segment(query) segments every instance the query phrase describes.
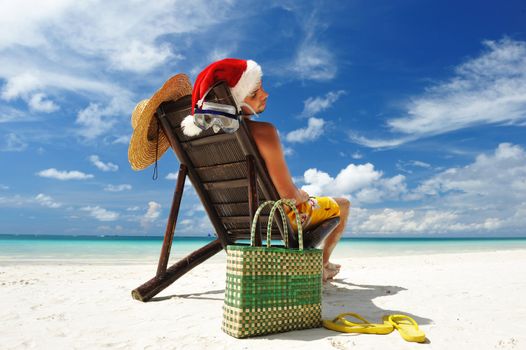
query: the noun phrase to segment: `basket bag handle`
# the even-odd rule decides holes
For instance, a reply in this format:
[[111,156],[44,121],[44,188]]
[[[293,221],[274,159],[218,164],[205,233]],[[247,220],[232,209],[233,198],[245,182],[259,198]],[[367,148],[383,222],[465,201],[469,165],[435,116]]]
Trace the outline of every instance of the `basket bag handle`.
[[258,208],[255,214],[251,227],[251,246],[255,246],[255,235],[256,227],[260,213],[267,206],[272,204],[273,205],[269,214],[267,228],[267,241],[266,239],[267,248],[271,248],[271,232],[273,219],[276,209],[279,210],[282,220],[283,224],[284,236],[284,242],[286,247],[289,248],[288,237],[288,225],[285,224],[287,219],[283,209],[281,205],[284,204],[290,207],[294,211],[297,225],[298,229],[299,245],[299,249],[303,251],[303,235],[301,223],[298,211],[295,204],[295,200],[287,199],[281,199],[277,201],[267,201],[261,204]]

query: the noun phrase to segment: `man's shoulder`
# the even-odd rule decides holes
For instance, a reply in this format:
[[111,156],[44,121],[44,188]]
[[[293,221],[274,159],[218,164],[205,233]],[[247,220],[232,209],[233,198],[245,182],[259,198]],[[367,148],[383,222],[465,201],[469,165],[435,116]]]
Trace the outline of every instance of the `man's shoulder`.
[[252,129],[265,130],[274,130],[277,128],[272,123],[264,121],[258,121],[248,120],[247,118],[246,122],[248,126]]
[[251,119],[245,118],[244,120],[247,124],[260,125],[269,125],[273,126],[274,125],[270,122],[266,121],[256,121]]
[[247,122],[250,132],[258,145],[259,146],[275,143],[277,142],[278,138],[278,133],[276,127],[272,123],[268,122],[254,121],[251,120]]

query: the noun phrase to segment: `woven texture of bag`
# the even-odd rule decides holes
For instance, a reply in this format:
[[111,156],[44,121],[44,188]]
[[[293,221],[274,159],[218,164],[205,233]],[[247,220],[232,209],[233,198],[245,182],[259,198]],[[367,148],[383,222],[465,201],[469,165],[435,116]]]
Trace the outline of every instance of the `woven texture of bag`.
[[[283,199],[278,201],[268,201],[262,204],[256,212],[251,229],[251,246],[227,245],[227,275],[223,313],[222,330],[232,336],[239,338],[310,328],[321,327],[322,262],[322,249],[303,249],[303,236],[298,213],[293,201]],[[299,249],[289,249],[287,239],[284,247],[271,247],[271,228],[275,209],[280,212],[284,224],[286,220],[282,204],[290,206],[296,213],[298,229]],[[269,215],[267,230],[267,247],[255,247],[255,230],[259,216],[264,206],[273,205]],[[287,226],[284,225],[284,236],[287,237]]]

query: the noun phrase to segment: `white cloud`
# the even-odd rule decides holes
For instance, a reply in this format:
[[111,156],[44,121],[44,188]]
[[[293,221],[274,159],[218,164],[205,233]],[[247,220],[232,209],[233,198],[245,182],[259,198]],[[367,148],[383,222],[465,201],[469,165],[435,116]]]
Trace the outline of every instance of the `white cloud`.
[[117,233],[124,232],[124,228],[120,225],[111,226],[109,225],[101,225],[96,228],[97,232],[104,233],[110,233],[114,234]]
[[[55,94],[65,91],[86,95],[99,102],[91,102],[85,109],[78,112],[76,122],[82,128],[77,132],[82,136],[91,139],[109,131],[116,122],[113,118],[123,114],[128,115],[133,106],[131,92],[112,83],[105,82],[100,79],[94,79],[92,74],[88,77],[82,76],[82,72],[58,71],[56,67],[43,70],[44,66],[39,62],[26,62],[22,64],[15,62],[3,62],[0,56],[0,78],[4,77],[6,83],[2,90],[1,98],[8,101],[17,98],[21,98],[26,101],[31,112],[40,112],[51,113],[61,108],[56,103],[48,99],[42,91],[50,92]],[[4,122],[11,121],[26,121],[39,119],[35,113],[2,106],[0,120]],[[33,70],[30,74],[20,68],[25,66],[25,70]],[[29,68],[32,64],[36,65],[34,69]],[[17,55],[13,60],[21,59]],[[2,72],[2,66],[8,67]]]
[[372,148],[389,148],[396,147],[405,143],[413,141],[419,138],[416,136],[404,137],[389,139],[375,139],[366,137],[359,135],[353,131],[349,131],[348,134],[350,140],[360,145]]
[[147,72],[164,63],[169,59],[172,61],[180,60],[185,57],[181,55],[175,55],[168,44],[163,44],[160,46],[156,46],[151,44],[140,42],[136,40],[132,40],[128,45],[127,49],[117,52],[110,56],[110,60],[112,61],[112,67],[118,70],[127,70],[139,72]]
[[489,217],[462,215],[454,211],[445,209],[441,210],[429,209],[396,209],[388,208],[372,210],[358,208],[351,211],[356,216],[349,226],[354,234],[372,234],[413,235],[433,235],[437,234],[448,235],[476,233],[477,235],[490,233],[503,227],[503,221],[497,218]]
[[458,217],[455,213],[449,212],[430,211],[416,212],[413,210],[396,210],[387,208],[369,215],[366,220],[358,224],[356,228],[359,232],[366,233],[381,233],[385,234],[414,233],[445,233],[450,232],[451,226],[455,224]]
[[[75,70],[84,71],[92,69],[96,66],[113,69],[144,73],[168,63],[173,63],[184,58],[181,54],[187,45],[182,36],[197,32],[203,32],[224,21],[229,21],[232,16],[239,16],[231,10],[234,5],[239,9],[239,4],[218,2],[195,1],[191,3],[180,3],[175,0],[152,3],[145,0],[136,1],[131,8],[128,3],[121,1],[109,3],[98,0],[80,4],[72,0],[61,0],[50,2],[40,2],[23,0],[15,5],[3,2],[0,6],[1,19],[0,26],[0,49],[8,50],[17,51],[19,58],[23,52],[31,63],[50,64],[66,70],[69,65]],[[180,40],[180,45],[173,47],[169,44],[174,36]],[[188,21],[189,18],[207,18],[207,21]],[[59,63],[70,63],[60,67]]]
[[295,154],[295,153],[294,149],[290,147],[282,146],[283,150],[285,156],[291,156]]
[[292,177],[293,182],[297,185],[299,184],[303,184],[304,182],[304,178],[303,176],[299,176],[297,177]]
[[149,201],[151,202],[148,202],[148,208],[146,213],[144,217],[149,220],[154,220],[158,218],[160,214],[161,205],[158,203],[153,201]]
[[74,1],[56,1],[38,2],[27,0],[23,0],[15,2],[0,2],[0,12],[2,15],[2,21],[0,21],[0,48],[5,48],[12,45],[33,46],[40,46],[46,42],[45,34],[40,27],[46,24],[57,20],[70,6],[74,5]]
[[170,180],[177,180],[178,174],[177,172],[173,172],[166,175],[165,179]]
[[62,206],[62,204],[53,200],[54,199],[50,196],[45,195],[41,193],[39,193],[35,198],[35,199],[40,205],[51,208],[58,208]]
[[325,81],[333,79],[336,75],[337,71],[336,61],[332,50],[324,45],[319,38],[319,34],[326,25],[316,16],[318,12],[315,8],[310,14],[302,16],[300,20],[304,33],[304,37],[298,46],[291,70],[299,79],[321,81]]
[[359,152],[357,151],[355,152],[350,156],[354,159],[362,159],[363,157],[363,155]]
[[10,196],[0,196],[0,206],[7,207],[20,207],[32,201],[32,199],[30,200],[21,196],[17,194],[18,195]]
[[[74,94],[76,105],[85,104],[77,112],[78,135],[90,140],[118,128],[118,133],[123,134],[123,116],[129,121],[129,115],[138,97],[130,90],[150,86],[151,91],[162,84],[162,76],[174,71],[185,71],[185,67],[179,63],[191,60],[182,55],[189,52],[199,57],[203,57],[194,43],[195,33],[206,37],[211,29],[215,31],[217,24],[239,17],[238,11],[231,11],[235,4],[237,10],[241,4],[200,1],[185,3],[173,0],[154,3],[144,0],[135,1],[133,6],[124,1],[108,2],[98,0],[82,3],[71,0],[38,1],[22,0],[16,3],[4,2],[0,3],[0,88],[0,97],[9,102],[21,97],[28,105],[28,110],[34,112],[52,112],[61,108],[61,101],[73,101],[67,94]],[[6,107],[2,106],[0,110],[0,122],[16,120],[14,113],[3,113]],[[213,51],[214,45],[203,39],[201,46]],[[146,78],[137,76],[146,74],[154,70],[162,71]],[[189,21],[188,18],[207,18],[206,21]],[[124,138],[115,141],[125,143]],[[248,5],[242,9],[250,10]]]
[[59,109],[59,107],[52,101],[46,98],[48,97],[43,92],[33,93],[33,92],[41,89],[43,84],[35,74],[24,72],[24,73],[8,78],[0,93],[0,97],[4,100],[9,101],[20,97],[25,100],[32,111],[50,113]]
[[[323,13],[327,4],[307,2],[286,3],[280,2],[271,4],[273,7],[278,6],[290,13],[291,16],[295,16],[298,24],[301,30],[301,34],[291,46],[292,56],[284,62],[280,62],[270,65],[267,70],[281,76],[285,79],[323,81],[327,81],[333,79],[336,75],[338,71],[337,59],[334,54],[335,51],[327,45],[321,35],[327,26],[327,20],[322,18],[319,14]],[[285,38],[292,36],[290,33],[285,34],[283,32]],[[291,24],[287,32],[293,28],[293,24]]]
[[1,184],[0,185],[0,190],[9,190],[9,186]]
[[297,51],[295,60],[293,64],[292,72],[298,75],[299,79],[321,81],[325,81],[333,79],[336,75],[337,71],[337,67],[331,51],[318,42],[310,40],[305,40],[300,46]]
[[324,130],[325,121],[323,119],[311,117],[308,121],[308,125],[306,128],[302,128],[289,132],[286,136],[286,140],[289,142],[298,142],[302,143],[303,142],[316,140],[318,138],[323,134]]
[[110,171],[114,172],[118,170],[119,168],[118,166],[110,162],[105,163],[101,161],[99,157],[96,155],[92,155],[88,158],[92,163],[94,165],[100,170],[106,172]]
[[136,211],[140,210],[140,207],[136,206],[132,207],[129,207],[125,210],[128,211]]
[[131,137],[131,135],[123,135],[118,137],[111,143],[116,144],[129,144]]
[[[75,52],[102,58],[115,65],[120,64],[119,68],[141,72],[158,66],[170,58],[178,57],[166,43],[166,41],[157,39],[169,34],[187,33],[206,28],[224,20],[230,9],[223,3],[216,4],[198,1],[191,4],[179,4],[174,1],[168,1],[153,4],[147,1],[136,1],[131,9],[127,2],[113,2],[95,1],[81,4],[71,0],[49,2],[22,1],[23,4],[10,5],[2,4],[0,13],[4,14],[0,32],[6,35],[0,35],[0,48],[8,48],[16,45],[47,50],[55,41]],[[187,18],[203,18],[209,13],[214,13],[214,18],[210,18],[205,22],[191,22]],[[160,58],[154,56],[154,52],[160,54]],[[121,40],[126,37],[130,40]],[[17,28],[16,32],[11,28]],[[144,61],[154,61],[149,63]]]
[[425,168],[429,168],[432,166],[428,163],[416,160],[412,160],[408,162],[410,163],[409,164],[414,166],[417,167]]
[[87,139],[93,139],[107,132],[118,122],[114,117],[121,114],[127,113],[131,110],[129,101],[124,101],[119,98],[113,98],[108,105],[102,106],[97,103],[90,103],[88,107],[80,111],[78,114],[75,122],[80,125],[78,132],[79,134]]
[[396,199],[406,193],[407,189],[404,175],[399,175],[389,178],[383,178],[383,173],[376,170],[371,163],[356,165],[351,163],[339,172],[336,177],[331,177],[328,173],[312,168],[304,172],[304,184],[301,188],[312,195],[318,195],[349,198],[356,205],[362,203],[375,203],[387,199]]
[[310,97],[304,101],[304,108],[301,115],[307,117],[313,116],[320,112],[330,108],[332,104],[336,102],[341,96],[345,94],[345,91],[341,90],[335,91],[328,92],[325,96],[321,97]]
[[108,184],[104,189],[104,191],[114,192],[118,192],[130,190],[132,189],[132,186],[130,184],[126,184],[114,185]]
[[14,133],[10,133],[5,136],[3,140],[0,141],[0,151],[7,152],[19,152],[25,150],[27,147],[27,143],[25,142],[18,136]]
[[412,160],[408,161],[397,161],[396,166],[397,170],[410,174],[414,173],[413,172],[412,168],[418,168],[431,169],[431,165],[425,162],[420,161],[416,160]]
[[[396,234],[488,234],[492,235],[505,234],[523,234],[526,221],[526,151],[520,146],[502,142],[491,154],[483,153],[478,155],[473,162],[463,167],[449,168],[423,181],[415,189],[407,190],[401,178],[393,177],[383,186],[399,194],[399,201],[407,202],[414,201],[410,209],[396,208],[371,209],[355,207],[350,211],[353,216],[349,228],[355,234],[389,233]],[[367,186],[356,194],[354,198],[369,195],[374,198],[377,187]],[[368,197],[362,203],[369,203]],[[327,181],[328,186],[335,182]]]
[[388,120],[387,125],[391,132],[404,135],[390,139],[372,139],[352,133],[348,134],[353,141],[369,147],[393,147],[423,137],[441,134],[477,125],[500,124],[524,125],[526,121],[526,42],[505,38],[499,41],[487,41],[483,43],[486,49],[480,56],[470,59],[455,68],[455,74],[450,79],[429,87],[419,96],[412,97],[406,107],[405,116]]
[[1,94],[2,99],[9,101],[15,98],[19,97],[42,87],[40,80],[33,74],[26,72],[11,77],[6,83],[2,89]]
[[185,219],[181,220],[181,225],[184,225],[189,226],[194,224],[194,220],[190,219]]
[[359,165],[350,164],[345,168],[340,171],[336,178],[332,178],[329,174],[315,169],[308,169],[304,174],[305,183],[309,184],[310,188],[318,188],[319,190],[314,192],[322,192],[331,191],[331,195],[335,192],[341,194],[350,193],[362,188],[381,178],[382,174],[381,172],[375,170],[373,165],[370,163]]
[[100,207],[101,206],[87,206],[85,207],[80,208],[81,210],[89,212],[89,215],[100,221],[114,221],[118,219],[120,215],[116,212],[110,211]]
[[193,236],[207,234],[213,236],[215,231],[212,225],[208,216],[200,214],[198,215],[193,215],[195,212],[189,217],[181,217],[181,227],[178,221],[178,227],[177,229],[180,235],[189,236]]
[[144,228],[145,227],[150,223],[154,222],[160,215],[161,211],[161,204],[158,203],[154,201],[150,201],[149,203],[148,201],[148,207],[147,211],[141,219],[141,224]]
[[1,106],[0,104],[0,123],[16,122],[29,121],[33,119],[32,117],[28,115],[28,113],[20,111],[20,110],[2,104]]
[[54,102],[50,100],[46,100],[46,95],[42,93],[38,93],[31,96],[28,102],[29,107],[34,111],[41,112],[50,113],[58,110],[59,108]]
[[41,171],[35,174],[41,177],[52,178],[60,180],[82,180],[89,179],[94,177],[93,175],[74,170],[72,171],[60,171],[54,168],[50,168]]
[[[411,194],[418,199],[426,196],[447,195],[449,205],[462,206],[479,203],[485,197],[489,205],[494,206],[496,210],[499,205],[503,208],[507,207],[511,204],[517,205],[526,200],[526,188],[522,185],[526,175],[526,152],[521,146],[504,143],[498,145],[493,154],[479,154],[473,163],[461,168],[450,168],[421,183]],[[456,204],[449,201],[457,202]]]
[[[187,176],[185,179],[184,189],[185,191],[185,195],[191,195],[192,193],[195,194],[195,192],[193,192],[193,187],[191,182]],[[165,177],[165,179],[172,181],[176,181],[178,178],[178,172],[170,172],[172,173],[168,173]]]
[[[234,45],[235,47],[235,42],[231,42],[230,45],[232,47],[225,47],[227,46],[220,47],[216,47],[212,50],[210,52],[207,57],[207,61],[210,62],[214,62],[228,57],[232,57],[232,54],[235,50]],[[196,72],[197,75],[200,72]]]

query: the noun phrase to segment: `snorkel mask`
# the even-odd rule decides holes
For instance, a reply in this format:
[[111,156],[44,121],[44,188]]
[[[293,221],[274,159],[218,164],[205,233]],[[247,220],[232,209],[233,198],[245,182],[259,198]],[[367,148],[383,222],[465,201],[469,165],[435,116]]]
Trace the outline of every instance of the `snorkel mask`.
[[203,102],[200,108],[195,108],[194,119],[194,123],[204,131],[212,127],[215,133],[222,129],[225,133],[234,133],[239,127],[239,117],[235,106],[211,102]]

